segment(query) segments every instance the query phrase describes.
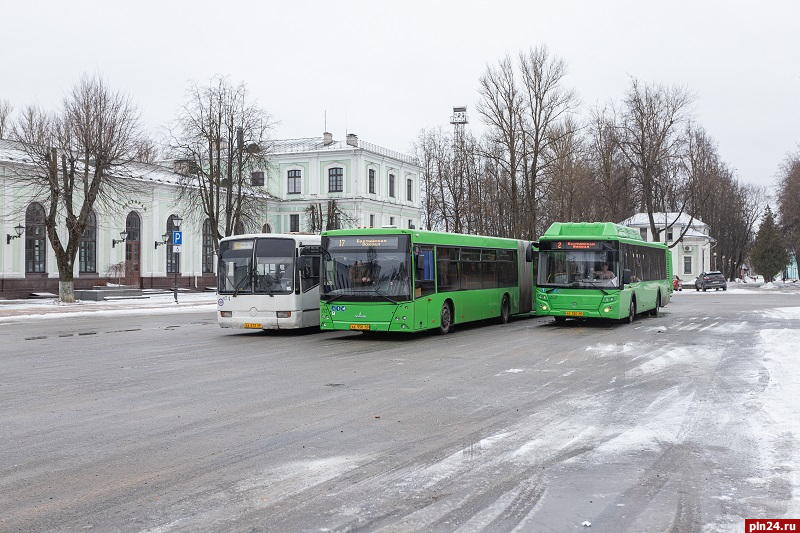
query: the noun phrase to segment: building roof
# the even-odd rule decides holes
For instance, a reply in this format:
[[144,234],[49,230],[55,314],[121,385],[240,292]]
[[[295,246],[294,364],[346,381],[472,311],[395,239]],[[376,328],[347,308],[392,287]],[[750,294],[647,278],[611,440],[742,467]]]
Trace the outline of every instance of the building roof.
[[[653,215],[656,225],[662,227],[666,219],[668,224],[686,227],[687,225],[693,229],[701,232],[708,226],[702,220],[696,217],[692,218],[689,214],[685,213],[667,212],[665,217],[665,212],[654,212]],[[649,218],[647,213],[637,213],[621,222],[623,225],[636,227],[649,226]]]
[[417,165],[416,159],[412,156],[385,148],[359,139],[352,135],[345,141],[338,141],[332,140],[326,145],[324,137],[318,137],[291,139],[275,140],[269,141],[269,152],[276,155],[302,153],[349,150],[359,150],[394,159],[413,165]]

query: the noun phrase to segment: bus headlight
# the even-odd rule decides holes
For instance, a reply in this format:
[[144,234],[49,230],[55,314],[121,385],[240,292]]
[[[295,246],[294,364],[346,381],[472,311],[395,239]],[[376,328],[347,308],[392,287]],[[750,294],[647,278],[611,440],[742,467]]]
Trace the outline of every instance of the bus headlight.
[[607,306],[603,308],[603,312],[605,313],[609,313],[611,312],[613,308],[611,306]]
[[543,311],[547,311],[548,308],[546,304],[541,304],[539,305],[540,307]]
[[277,314],[277,318],[290,318],[292,313],[291,311],[279,311],[275,314]]

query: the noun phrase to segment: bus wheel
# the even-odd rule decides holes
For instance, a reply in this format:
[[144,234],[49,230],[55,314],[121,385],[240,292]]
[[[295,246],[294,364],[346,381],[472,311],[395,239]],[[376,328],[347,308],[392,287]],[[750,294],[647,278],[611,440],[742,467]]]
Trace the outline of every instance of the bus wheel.
[[634,322],[636,310],[636,306],[634,301],[632,299],[630,304],[629,311],[629,315],[626,320],[629,324]]
[[653,317],[658,317],[660,313],[661,301],[661,295],[658,291],[655,307],[649,314]]
[[501,305],[501,312],[499,318],[499,322],[502,324],[508,323],[510,319],[510,306],[508,296],[504,295]]
[[442,307],[440,320],[439,333],[442,335],[447,334],[450,330],[452,326],[452,313],[450,305],[448,302],[445,302]]

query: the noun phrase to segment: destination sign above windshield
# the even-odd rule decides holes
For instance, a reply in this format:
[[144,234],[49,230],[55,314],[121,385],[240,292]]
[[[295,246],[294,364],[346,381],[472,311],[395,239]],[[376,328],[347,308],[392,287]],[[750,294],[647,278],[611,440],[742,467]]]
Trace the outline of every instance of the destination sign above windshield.
[[608,250],[614,250],[614,243],[607,241],[594,241],[572,240],[562,240],[560,241],[540,241],[539,250],[583,250],[587,251]]
[[399,241],[398,236],[345,236],[341,237],[330,237],[329,250],[340,248],[354,249],[365,248],[382,248],[397,249]]

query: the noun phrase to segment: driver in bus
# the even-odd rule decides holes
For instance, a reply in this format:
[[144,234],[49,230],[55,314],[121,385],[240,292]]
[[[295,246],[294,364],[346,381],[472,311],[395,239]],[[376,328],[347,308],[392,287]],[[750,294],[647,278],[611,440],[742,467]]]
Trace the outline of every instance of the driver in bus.
[[615,276],[613,272],[609,268],[608,263],[602,263],[600,271],[595,274],[598,279],[613,279]]

